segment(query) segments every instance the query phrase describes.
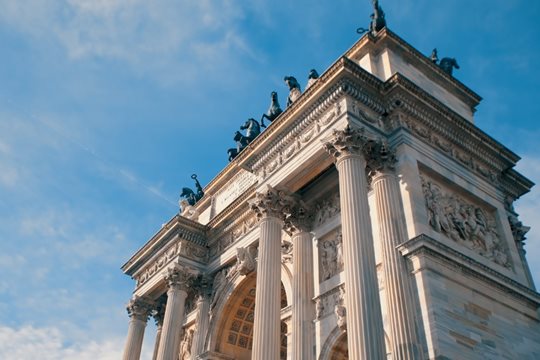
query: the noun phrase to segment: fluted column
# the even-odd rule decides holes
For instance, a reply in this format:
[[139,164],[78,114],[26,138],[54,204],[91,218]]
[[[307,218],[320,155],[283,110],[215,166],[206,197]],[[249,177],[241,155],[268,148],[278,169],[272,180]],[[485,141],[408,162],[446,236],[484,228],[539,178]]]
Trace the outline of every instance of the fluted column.
[[153,314],[156,326],[156,334],[153,355],[151,360],[156,360],[157,358],[159,347],[162,330],[163,322],[165,311],[165,303],[164,299],[159,299]]
[[197,300],[197,309],[196,328],[191,350],[192,358],[194,360],[196,359],[198,355],[202,354],[204,350],[205,341],[208,330],[209,321],[210,303],[210,295],[207,288],[203,288],[203,289]]
[[372,184],[375,194],[376,210],[379,227],[379,233],[382,249],[382,260],[386,297],[387,311],[390,327],[390,335],[392,346],[392,358],[396,360],[413,360],[422,358],[417,328],[415,323],[414,314],[415,308],[412,293],[412,285],[407,269],[405,260],[396,248],[401,243],[407,240],[405,222],[399,187],[398,179],[394,171],[395,156],[386,145],[382,144],[379,148],[375,148],[372,154],[372,170],[373,176]]
[[308,211],[302,203],[298,202],[293,205],[288,213],[285,222],[285,229],[292,236],[293,246],[292,306],[292,360],[310,360],[315,358],[314,343],[314,328],[313,321],[315,317],[315,312],[314,305],[312,300],[314,295],[313,272],[313,239],[309,231],[312,219],[312,217],[308,215]]
[[347,334],[349,358],[357,360],[367,360],[386,359],[383,327],[374,251],[372,230],[367,196],[368,184],[366,173],[367,160],[364,154],[368,151],[373,142],[365,136],[362,130],[353,130],[348,127],[341,131],[334,131],[333,137],[324,144],[326,150],[335,157],[339,176],[339,183],[343,244],[343,256],[345,279],[345,303],[347,311]]
[[158,353],[157,360],[176,360],[178,357],[181,332],[181,326],[183,321],[185,301],[187,296],[186,290],[188,281],[191,276],[185,269],[174,268],[168,270],[165,280],[168,286],[167,299],[163,324]]
[[150,303],[147,299],[140,297],[130,300],[127,306],[127,311],[130,318],[127,339],[125,346],[123,358],[125,360],[139,360],[140,358],[146,324],[152,308]]
[[281,264],[281,244],[283,221],[283,212],[287,195],[268,186],[265,192],[256,194],[256,198],[250,202],[252,210],[256,212],[259,222],[260,232],[256,282],[256,290],[252,358],[260,360],[278,360],[280,356],[280,330]]

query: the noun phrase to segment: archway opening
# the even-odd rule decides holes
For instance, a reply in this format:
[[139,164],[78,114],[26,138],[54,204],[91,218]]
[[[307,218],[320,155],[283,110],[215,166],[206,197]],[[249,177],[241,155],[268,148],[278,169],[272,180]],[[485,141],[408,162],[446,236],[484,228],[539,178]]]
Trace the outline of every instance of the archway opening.
[[330,360],[348,360],[348,355],[347,334],[343,333],[337,340],[333,347],[332,348],[331,353]]
[[[253,343],[254,308],[255,308],[256,278],[255,274],[251,274],[242,281],[232,293],[221,315],[216,351],[224,355],[229,356],[237,360],[250,360]],[[287,358],[287,325],[282,321],[281,328],[281,341],[280,356],[283,360]],[[282,283],[281,290],[281,308],[287,307],[286,293]]]

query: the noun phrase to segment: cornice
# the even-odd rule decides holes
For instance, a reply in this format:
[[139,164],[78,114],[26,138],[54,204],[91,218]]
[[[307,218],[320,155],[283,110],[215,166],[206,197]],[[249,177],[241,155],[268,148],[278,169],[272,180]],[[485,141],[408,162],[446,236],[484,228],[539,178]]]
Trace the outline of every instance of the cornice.
[[[532,182],[513,170],[509,171],[520,159],[520,157],[481,130],[473,124],[454,112],[400,74],[396,74],[384,84],[388,111],[391,115],[395,111],[411,116],[409,120],[415,124],[406,124],[407,121],[400,120],[397,124],[388,124],[391,130],[401,127],[407,128],[420,139],[428,142],[430,146],[436,145],[444,153],[495,185],[501,185],[504,189],[506,184],[513,187],[512,191],[506,190],[504,191],[521,195],[529,191]],[[503,180],[507,173],[511,174],[520,182],[511,184]]]
[[413,58],[432,71],[447,82],[453,85],[455,89],[462,93],[471,107],[474,108],[483,98],[473,91],[468,87],[453,76],[446,73],[437,65],[432,62],[428,57],[421,53],[411,45],[387,27],[386,27],[374,36],[368,32],[350,48],[344,55],[349,58],[351,58],[361,49],[367,46],[374,46],[378,43],[381,43],[386,41],[395,43],[406,50]]
[[181,216],[177,214],[168,222],[142,247],[121,267],[124,273],[131,276],[149,260],[161,252],[173,239],[178,238],[186,240],[198,246],[202,247],[206,246],[206,234],[208,227],[194,221]]
[[414,256],[423,255],[432,257],[441,260],[448,265],[459,270],[459,273],[476,278],[481,281],[509,295],[520,302],[537,309],[540,307],[540,294],[526,286],[479,262],[463,254],[424,234],[422,234],[398,246],[398,250],[407,258]]

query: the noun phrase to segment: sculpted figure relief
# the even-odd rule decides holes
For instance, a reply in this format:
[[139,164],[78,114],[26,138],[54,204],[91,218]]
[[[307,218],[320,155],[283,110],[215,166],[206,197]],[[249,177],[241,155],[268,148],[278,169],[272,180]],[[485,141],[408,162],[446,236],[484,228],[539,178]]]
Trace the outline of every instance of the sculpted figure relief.
[[345,298],[345,291],[343,287],[341,287],[339,291],[339,297],[334,309],[334,311],[336,315],[337,320],[337,324],[339,328],[346,331],[347,323],[346,315]]
[[235,267],[235,271],[237,271],[242,275],[246,275],[255,270],[256,266],[257,249],[254,245],[243,248],[237,248],[237,263]]
[[445,235],[454,241],[471,249],[500,265],[506,267],[511,267],[508,252],[508,251],[498,233],[494,218],[483,209],[468,202],[452,194],[443,191],[440,185],[426,179],[422,178],[422,183],[429,219],[429,223],[434,230]]
[[190,329],[185,332],[185,335],[181,346],[180,359],[185,360],[191,360],[191,348],[193,340],[194,330],[195,329]]
[[320,266],[321,272],[320,270],[321,282],[329,279],[343,270],[342,243],[341,233],[339,231],[335,238],[333,238],[321,241],[319,243]]

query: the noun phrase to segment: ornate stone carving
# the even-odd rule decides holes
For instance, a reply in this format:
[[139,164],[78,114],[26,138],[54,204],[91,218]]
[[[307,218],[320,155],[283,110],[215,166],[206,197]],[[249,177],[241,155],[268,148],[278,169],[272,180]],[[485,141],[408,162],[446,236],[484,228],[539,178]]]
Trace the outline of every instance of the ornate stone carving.
[[339,194],[338,192],[326,199],[325,199],[315,205],[314,226],[319,226],[326,222],[327,220],[332,218],[340,212],[340,201]]
[[335,236],[318,242],[320,271],[320,278],[321,282],[329,279],[344,270],[343,269],[342,236],[340,231],[338,231]]
[[365,134],[365,128],[353,129],[348,124],[344,130],[333,130],[332,137],[328,139],[324,142],[324,147],[326,151],[336,159],[349,155],[363,155],[365,146],[370,140]]
[[346,313],[345,298],[345,292],[344,287],[340,287],[338,298],[337,302],[334,308],[334,312],[336,316],[337,320],[337,324],[339,328],[345,331],[346,331],[347,325]]
[[[237,253],[236,257],[237,259],[237,263],[231,271],[237,272],[242,275],[246,275],[250,273],[256,269],[257,264],[256,266],[257,249],[253,244],[244,248],[237,248]],[[228,276],[230,277],[233,275],[231,274]]]
[[229,275],[230,268],[224,268],[216,273],[214,277],[213,283],[213,287],[210,308],[211,313],[218,301],[229,280],[228,273]]
[[156,302],[153,310],[151,314],[154,319],[156,326],[159,327],[163,325],[164,315],[165,315],[166,299],[163,295]]
[[367,165],[366,164],[368,175],[368,183],[371,179],[377,172],[393,171],[395,164],[397,160],[395,156],[395,151],[389,147],[388,143],[384,140],[380,140],[378,141],[370,141],[366,144],[364,148]]
[[289,199],[289,206],[285,207],[284,229],[291,237],[294,233],[301,232],[307,232],[311,229],[311,225],[313,222],[313,217],[312,212],[303,201],[299,199],[295,199],[291,196]]
[[339,288],[336,287],[329,291],[319,296],[315,299],[316,311],[316,318],[321,319],[334,313],[335,313],[335,307],[339,302],[340,297]]
[[281,259],[283,263],[292,263],[293,255],[293,243],[287,240],[283,239],[282,242],[281,247],[282,259]]
[[421,178],[429,219],[430,226],[437,232],[443,234],[454,241],[470,249],[502,266],[509,268],[511,267],[510,259],[507,248],[498,233],[494,216],[488,211],[456,195],[452,194],[448,191],[444,191],[442,186],[429,179],[422,176]]
[[127,312],[129,317],[146,322],[152,311],[152,304],[151,300],[145,297],[137,297],[137,296],[130,300],[126,307]]
[[260,193],[256,193],[255,198],[249,201],[250,207],[256,214],[258,219],[268,216],[275,217],[284,220],[286,215],[285,214],[289,212],[289,207],[294,199],[284,191],[275,189],[268,184],[266,190]]
[[180,212],[180,216],[182,216],[194,221],[197,221],[200,214],[199,212],[194,206],[190,205],[188,199],[181,199],[179,200]]
[[196,330],[195,328],[185,329],[184,335],[180,349],[180,359],[183,360],[191,360],[191,350],[193,339],[194,333]]
[[193,271],[190,269],[178,266],[175,266],[168,269],[166,273],[164,278],[169,288],[175,288],[187,291],[191,284],[191,283],[195,278]]

